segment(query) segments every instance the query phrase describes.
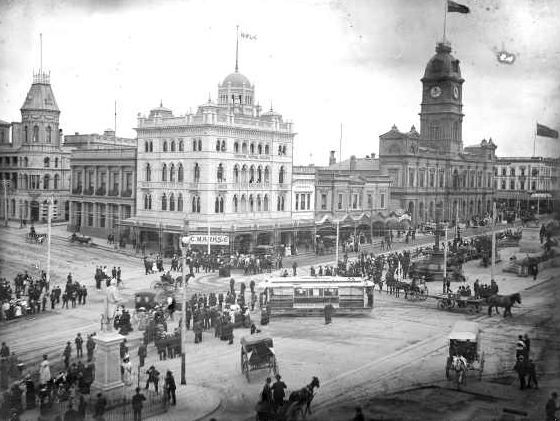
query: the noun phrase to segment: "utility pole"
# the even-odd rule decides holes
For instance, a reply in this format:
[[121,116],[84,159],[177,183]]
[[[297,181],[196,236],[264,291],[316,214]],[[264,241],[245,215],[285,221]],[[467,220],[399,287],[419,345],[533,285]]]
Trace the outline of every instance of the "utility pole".
[[444,244],[443,249],[444,253],[443,268],[443,276],[444,280],[446,279],[447,275],[447,249],[448,245],[447,232],[447,224],[444,229]]
[[495,229],[496,221],[496,202],[493,203],[492,225],[492,238],[491,249],[492,247],[491,254],[491,280],[494,280],[495,273],[496,243]]
[[185,276],[186,258],[186,245],[188,238],[184,237],[181,240],[181,250],[182,270],[181,274],[182,278],[183,293],[182,306],[182,311],[181,344],[181,385],[186,385],[186,344],[187,328],[186,324],[187,296],[187,284]]
[[50,280],[51,258],[51,235],[52,217],[53,197],[51,196],[48,200],[48,219],[47,242],[47,280],[46,278],[47,284],[47,292],[50,288]]
[[335,267],[338,273],[339,252],[339,222],[337,219],[336,232],[336,260]]

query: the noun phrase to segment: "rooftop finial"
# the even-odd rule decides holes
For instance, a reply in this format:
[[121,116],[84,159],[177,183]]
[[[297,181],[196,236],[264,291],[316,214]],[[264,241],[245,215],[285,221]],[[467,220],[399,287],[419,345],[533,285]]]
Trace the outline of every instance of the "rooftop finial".
[[236,28],[236,55],[235,68],[235,72],[238,72],[238,50],[239,32],[239,25],[237,25]]
[[211,103],[212,102],[211,97],[210,91],[208,94],[208,103]]
[[162,99],[160,99],[160,108],[164,107],[163,106],[162,103]]

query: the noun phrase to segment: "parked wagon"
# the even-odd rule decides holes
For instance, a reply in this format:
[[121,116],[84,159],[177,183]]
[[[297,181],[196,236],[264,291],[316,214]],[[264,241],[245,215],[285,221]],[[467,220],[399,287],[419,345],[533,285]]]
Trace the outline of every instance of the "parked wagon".
[[241,371],[246,376],[248,383],[250,380],[250,371],[262,369],[267,369],[275,375],[279,373],[279,369],[275,353],[273,347],[273,340],[270,336],[254,335],[242,337],[240,341],[241,347]]
[[26,242],[29,243],[40,244],[44,244],[48,238],[48,234],[44,233],[37,233],[33,231],[26,234],[25,239]]
[[76,235],[78,234],[74,233],[69,237],[69,241],[72,243],[76,242],[80,244],[93,245],[91,237]]
[[[445,372],[447,380],[451,379],[454,370],[458,388],[461,384],[466,384],[466,378],[469,371],[474,371],[478,372],[478,379],[481,380],[484,369],[485,358],[484,353],[481,349],[480,330],[476,322],[464,321],[457,321],[449,335],[449,353],[446,361]],[[461,357],[466,363],[462,378],[454,366],[454,361],[457,357]]]

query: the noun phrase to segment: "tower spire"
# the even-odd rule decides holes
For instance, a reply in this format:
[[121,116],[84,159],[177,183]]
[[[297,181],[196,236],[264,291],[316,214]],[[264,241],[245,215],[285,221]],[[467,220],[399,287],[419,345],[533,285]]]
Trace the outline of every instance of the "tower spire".
[[236,55],[235,68],[235,72],[238,72],[238,50],[239,32],[239,25],[237,25],[236,28]]

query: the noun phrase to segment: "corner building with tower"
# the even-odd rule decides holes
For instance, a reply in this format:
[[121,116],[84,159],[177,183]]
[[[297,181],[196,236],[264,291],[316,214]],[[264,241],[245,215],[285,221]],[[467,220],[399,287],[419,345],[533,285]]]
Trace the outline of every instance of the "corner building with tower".
[[436,44],[436,53],[427,64],[422,82],[422,99],[420,113],[420,133],[413,125],[407,133],[399,131],[396,126],[380,137],[379,155],[382,172],[392,178],[390,208],[402,208],[409,212],[414,224],[442,221],[455,221],[456,217],[461,221],[487,216],[491,213],[494,196],[494,176],[496,160],[494,141],[484,139],[478,145],[463,147],[462,123],[464,115],[462,110],[463,84],[459,62],[451,53],[451,45],[445,42]]
[[291,220],[291,188],[293,143],[295,134],[292,123],[284,121],[280,114],[272,110],[262,113],[254,98],[255,89],[248,79],[238,71],[237,66],[235,72],[228,75],[218,87],[217,104],[210,99],[194,113],[176,117],[172,111],[162,105],[151,110],[148,117],[138,115],[137,202],[136,216],[125,221],[136,237],[136,241],[150,249],[168,253],[179,248],[180,238],[186,234],[229,235],[229,249],[246,252],[258,245],[290,245],[293,240],[293,226]]

